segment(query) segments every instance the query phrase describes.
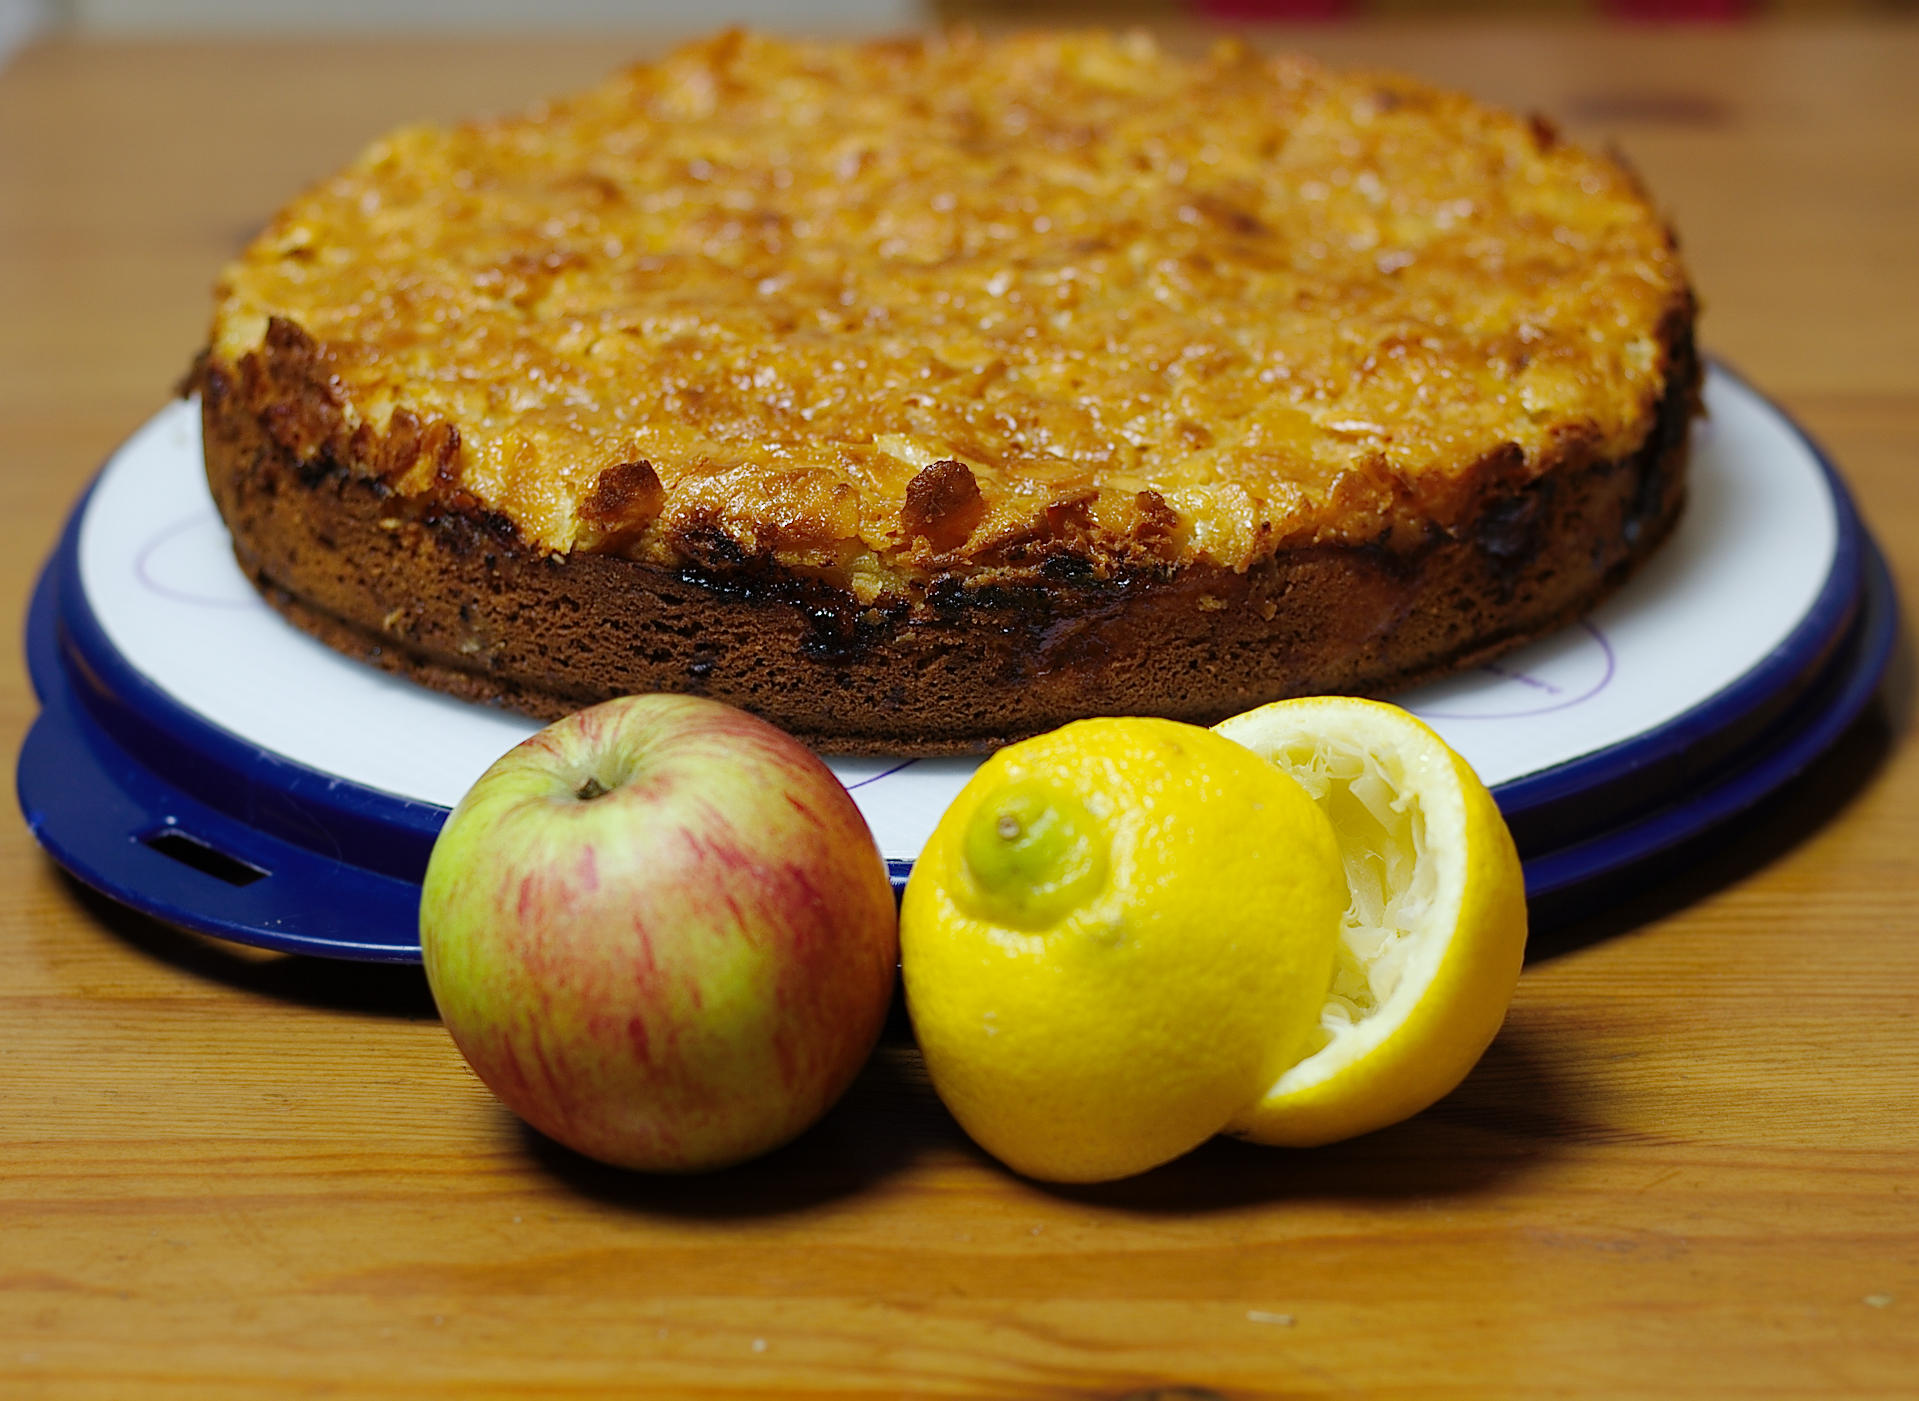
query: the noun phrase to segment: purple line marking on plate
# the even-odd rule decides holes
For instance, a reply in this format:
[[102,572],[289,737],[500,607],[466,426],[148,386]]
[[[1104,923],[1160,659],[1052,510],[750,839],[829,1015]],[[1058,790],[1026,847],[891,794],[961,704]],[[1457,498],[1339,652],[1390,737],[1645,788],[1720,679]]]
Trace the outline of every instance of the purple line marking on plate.
[[1487,663],[1481,669],[1503,679],[1515,682],[1521,685],[1544,691],[1555,696],[1563,694],[1563,688],[1543,679],[1535,677],[1527,673],[1506,668],[1496,663]]
[[904,760],[885,770],[853,783],[845,785],[848,792],[870,785],[900,772],[916,764],[919,760],[910,758]]
[[[1594,684],[1582,693],[1544,706],[1513,711],[1495,710],[1472,712],[1419,711],[1423,719],[1456,721],[1531,718],[1573,708],[1595,697],[1607,688],[1614,678],[1617,668],[1616,654],[1604,632],[1591,621],[1583,621],[1578,625],[1589,634],[1600,649],[1604,662],[1602,674]],[[1479,669],[1500,678],[1557,692],[1558,688],[1523,673],[1504,670],[1494,665],[1488,665]]]
[[151,561],[158,551],[178,537],[199,526],[207,524],[214,519],[204,512],[196,512],[169,525],[152,536],[136,555],[133,568],[136,579],[146,590],[162,598],[197,606],[242,609],[255,607],[258,599],[208,596],[190,593],[168,585],[156,577],[151,567]]

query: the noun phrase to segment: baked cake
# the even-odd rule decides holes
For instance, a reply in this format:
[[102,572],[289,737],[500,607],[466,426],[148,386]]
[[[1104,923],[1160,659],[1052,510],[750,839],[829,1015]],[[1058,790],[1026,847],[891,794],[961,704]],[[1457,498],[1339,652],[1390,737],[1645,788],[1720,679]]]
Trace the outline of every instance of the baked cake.
[[619,692],[692,690],[753,709],[822,749],[930,753],[980,749],[1093,713],[1152,713],[1205,723],[1287,694],[1382,693],[1473,664],[1575,618],[1617,583],[1673,524],[1698,386],[1693,299],[1670,232],[1629,172],[1526,119],[1394,75],[1343,74],[1232,44],[1188,60],[1139,37],[1054,35],[798,45],[730,32],[515,118],[398,130],[285,208],[224,274],[199,384],[209,480],[243,568],[286,617],[337,648],[458,695],[548,717]]

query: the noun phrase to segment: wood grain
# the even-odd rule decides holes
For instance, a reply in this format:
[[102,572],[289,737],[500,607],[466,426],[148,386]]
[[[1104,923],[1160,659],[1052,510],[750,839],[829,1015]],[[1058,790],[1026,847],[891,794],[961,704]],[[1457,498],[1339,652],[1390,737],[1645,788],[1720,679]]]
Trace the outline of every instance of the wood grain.
[[[1098,1189],[1049,1191],[1008,1176],[971,1148],[934,1100],[899,1028],[829,1121],[788,1150],[734,1172],[693,1180],[632,1179],[586,1164],[521,1132],[460,1064],[416,972],[265,956],[172,931],[117,910],[61,877],[16,821],[0,846],[0,1395],[26,1398],[389,1396],[1433,1397],[1912,1396],[1919,1393],[1919,873],[1919,766],[1911,746],[1912,664],[1904,648],[1880,704],[1814,772],[1686,858],[1654,889],[1538,939],[1506,1030],[1461,1091],[1412,1123],[1329,1150],[1287,1154],[1220,1142],[1145,1178]],[[0,74],[0,595],[16,618],[63,515],[99,460],[162,402],[201,338],[217,266],[281,200],[394,121],[500,109],[586,81],[646,42],[41,45]],[[1704,342],[1793,411],[1840,462],[1909,599],[1919,578],[1919,28],[1890,20],[1841,29],[1331,28],[1272,35],[1341,62],[1399,67],[1556,117],[1576,137],[1621,147],[1672,213],[1707,301]],[[0,728],[14,748],[36,709],[15,647],[0,658]]]

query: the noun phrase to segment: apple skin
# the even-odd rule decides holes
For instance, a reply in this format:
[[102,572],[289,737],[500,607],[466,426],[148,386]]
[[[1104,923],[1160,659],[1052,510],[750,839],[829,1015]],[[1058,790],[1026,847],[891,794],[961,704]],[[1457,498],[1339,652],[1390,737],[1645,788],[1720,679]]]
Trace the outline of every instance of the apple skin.
[[876,1045],[892,995],[898,958],[897,907],[882,857],[852,797],[821,761],[791,736],[747,713],[700,697],[655,694],[614,700],[563,718],[495,762],[453,810],[433,849],[423,885],[420,924],[425,969],[445,1026],[479,1078],[520,1117],[546,1135],[602,1163],[657,1172],[695,1172],[741,1162],[789,1141],[825,1113],[850,1084]]

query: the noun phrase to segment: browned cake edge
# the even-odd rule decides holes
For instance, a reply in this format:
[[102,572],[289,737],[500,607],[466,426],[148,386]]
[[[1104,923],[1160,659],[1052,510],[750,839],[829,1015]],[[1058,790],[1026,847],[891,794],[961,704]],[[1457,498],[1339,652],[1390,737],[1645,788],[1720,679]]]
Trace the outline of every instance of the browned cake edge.
[[660,690],[700,693],[755,711],[823,751],[927,755],[981,751],[1092,714],[1153,714],[1207,724],[1273,699],[1316,693],[1386,694],[1472,666],[1576,619],[1617,586],[1669,531],[1681,508],[1689,422],[1698,407],[1699,372],[1689,298],[1661,326],[1668,376],[1646,440],[1628,458],[1596,461],[1576,431],[1557,438],[1557,455],[1526,485],[1490,495],[1462,528],[1429,531],[1414,546],[1320,546],[1283,552],[1240,574],[1218,567],[1129,571],[1096,580],[1062,556],[984,587],[937,579],[922,597],[870,606],[762,560],[673,569],[603,554],[552,556],[525,547],[513,525],[458,491],[415,497],[396,495],[327,420],[330,407],[291,378],[202,362],[197,371],[209,482],[244,572],[288,620],[338,650],[449,694],[547,719],[613,695]]

